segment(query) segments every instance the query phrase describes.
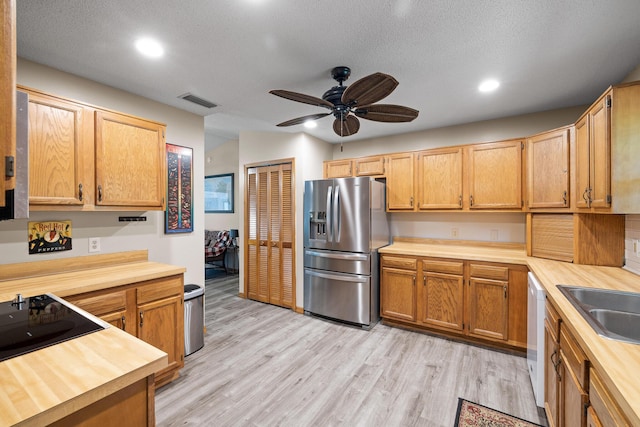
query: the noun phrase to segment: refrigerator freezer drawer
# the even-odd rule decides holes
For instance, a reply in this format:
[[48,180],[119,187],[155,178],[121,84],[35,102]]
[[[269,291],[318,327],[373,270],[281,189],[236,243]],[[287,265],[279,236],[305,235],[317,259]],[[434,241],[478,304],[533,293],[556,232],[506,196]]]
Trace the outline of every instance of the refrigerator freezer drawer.
[[370,325],[372,320],[371,309],[371,295],[370,276],[347,274],[312,270],[305,267],[304,274],[304,311],[342,321],[366,326]]
[[308,268],[368,276],[371,274],[371,255],[368,253],[355,253],[313,249],[305,249],[304,254],[304,266]]

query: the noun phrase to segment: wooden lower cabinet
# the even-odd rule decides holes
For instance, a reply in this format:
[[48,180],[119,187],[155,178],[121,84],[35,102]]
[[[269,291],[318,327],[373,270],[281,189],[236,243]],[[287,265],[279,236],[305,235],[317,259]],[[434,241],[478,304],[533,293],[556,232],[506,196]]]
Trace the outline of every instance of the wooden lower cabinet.
[[592,366],[589,376],[589,397],[590,405],[587,412],[587,426],[597,427],[604,426],[631,426],[631,424],[626,418],[617,404],[610,394],[596,370]]
[[386,284],[380,289],[381,295],[381,316],[387,318],[410,322],[416,322],[417,298],[416,282],[417,268],[417,261],[411,258],[391,257],[382,257],[381,282]]
[[422,289],[420,301],[421,309],[421,315],[420,322],[433,327],[460,332],[464,329],[464,293],[463,262],[426,259],[422,261]]
[[51,424],[50,427],[100,427],[107,426],[130,427],[155,426],[155,417],[154,390],[153,377],[147,377],[140,380],[114,393]]
[[178,377],[179,371],[184,365],[184,309],[183,305],[184,285],[183,275],[178,275],[115,287],[98,291],[65,297],[67,301],[158,348],[168,354],[168,366],[155,373],[155,384],[158,388]]
[[435,331],[457,337],[520,350],[526,350],[526,281],[527,267],[449,259],[392,255],[381,255],[381,317],[389,323],[400,322],[422,329]]
[[545,322],[545,410],[549,427],[575,427],[627,426],[631,425],[627,420],[611,395],[596,369],[590,365],[588,358],[564,323],[551,303],[547,300]]

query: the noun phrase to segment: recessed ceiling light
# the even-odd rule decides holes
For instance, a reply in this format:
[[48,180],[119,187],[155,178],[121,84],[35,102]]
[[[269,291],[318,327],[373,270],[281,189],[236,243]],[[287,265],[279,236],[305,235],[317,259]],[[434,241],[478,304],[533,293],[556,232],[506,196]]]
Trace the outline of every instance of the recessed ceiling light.
[[491,79],[483,81],[479,86],[478,89],[481,92],[491,92],[497,89],[500,85],[499,81],[492,79]]
[[138,51],[147,57],[156,58],[163,56],[164,50],[160,43],[152,39],[148,38],[141,38],[136,41],[135,45]]
[[312,129],[317,127],[317,122],[314,120],[308,120],[304,122],[304,126],[309,129]]

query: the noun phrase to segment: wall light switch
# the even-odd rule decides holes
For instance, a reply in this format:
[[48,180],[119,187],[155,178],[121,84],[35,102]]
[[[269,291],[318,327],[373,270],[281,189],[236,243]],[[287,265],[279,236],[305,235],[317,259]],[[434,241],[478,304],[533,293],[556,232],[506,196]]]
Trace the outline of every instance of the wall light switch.
[[89,243],[88,252],[92,253],[93,252],[100,252],[101,249],[100,238],[95,237],[93,238],[89,238]]
[[453,227],[452,229],[451,227],[451,237],[454,238],[458,238],[459,236],[459,229],[457,227]]
[[633,246],[634,252],[637,257],[640,257],[640,240],[637,239],[633,241]]

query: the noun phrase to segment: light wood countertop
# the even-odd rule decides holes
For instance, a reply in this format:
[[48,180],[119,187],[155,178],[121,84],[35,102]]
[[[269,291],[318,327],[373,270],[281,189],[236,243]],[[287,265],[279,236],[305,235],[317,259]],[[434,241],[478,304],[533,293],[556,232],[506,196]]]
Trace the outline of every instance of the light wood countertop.
[[640,345],[622,342],[599,336],[555,285],[559,284],[635,292],[640,292],[640,276],[620,268],[582,265],[535,258],[528,258],[529,269],[534,273],[546,290],[548,298],[553,304],[563,319],[563,325],[567,327],[583,349],[591,364],[598,372],[607,387],[632,425],[640,425],[640,383],[637,378],[640,368]]
[[448,241],[442,242],[425,242],[409,239],[402,239],[378,251],[382,254],[409,255],[506,263],[527,265],[540,281],[547,293],[547,297],[559,311],[565,325],[572,333],[586,354],[594,368],[598,371],[609,390],[632,425],[640,425],[640,385],[636,373],[640,372],[640,345],[621,342],[599,336],[559,290],[555,285],[559,284],[636,292],[640,292],[640,276],[620,268],[582,265],[531,257],[527,257],[524,249],[486,246],[478,242],[475,246],[471,241],[460,244]]
[[85,335],[59,344],[0,362],[0,426],[42,426],[62,418],[87,406],[167,366],[167,354],[113,326],[104,330]]
[[450,241],[423,239],[399,239],[395,238],[393,244],[379,249],[379,253],[384,254],[388,254],[421,256],[445,258],[452,258],[475,261],[497,262],[501,263],[527,265],[527,259],[525,245],[511,244],[498,244],[474,242]]
[[[168,363],[167,354],[160,350],[115,327],[110,327],[104,330],[96,332],[0,362],[0,427],[13,425],[28,426],[44,425],[70,414],[164,368]],[[23,275],[32,277],[18,278],[18,264],[0,266],[0,292],[0,301],[12,300],[18,292],[25,297],[47,293],[62,297],[184,273],[186,268],[146,261],[146,250],[122,254],[125,261],[111,255],[86,259],[88,267],[77,265],[79,259],[84,263],[85,259],[81,257],[71,261],[62,261],[64,273],[51,274],[51,261],[23,264]],[[108,265],[114,258],[118,261],[113,265]]]

